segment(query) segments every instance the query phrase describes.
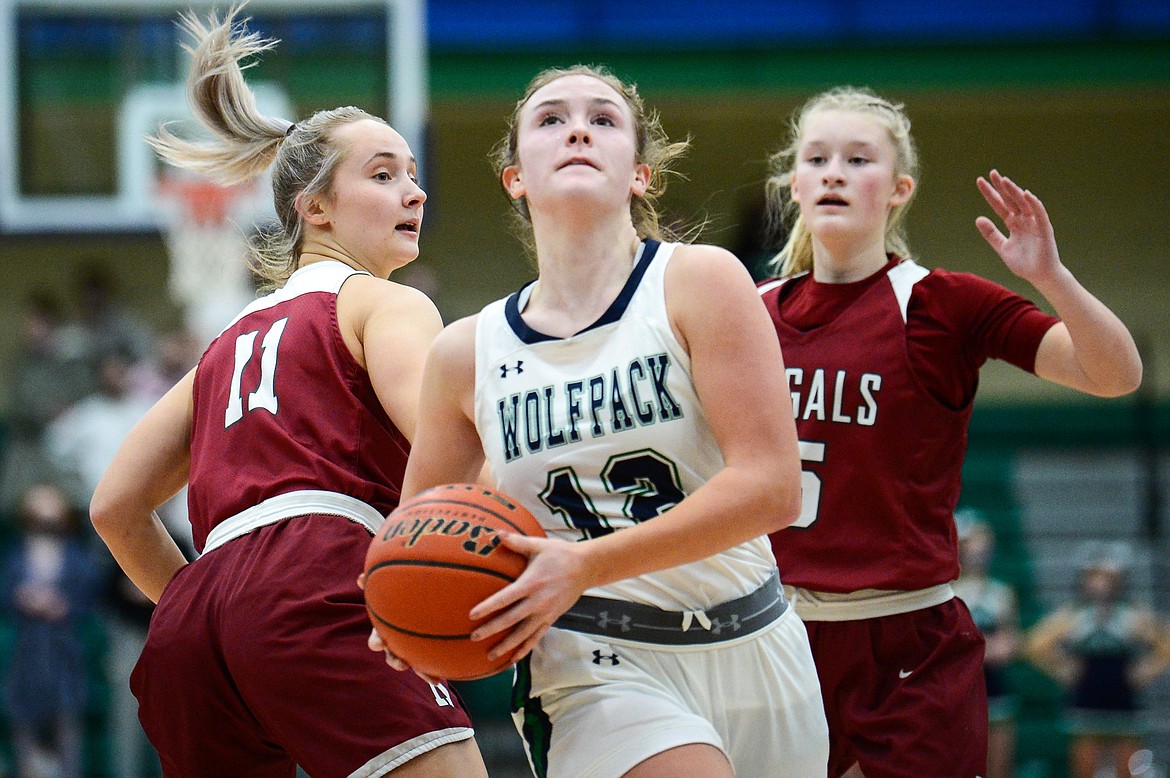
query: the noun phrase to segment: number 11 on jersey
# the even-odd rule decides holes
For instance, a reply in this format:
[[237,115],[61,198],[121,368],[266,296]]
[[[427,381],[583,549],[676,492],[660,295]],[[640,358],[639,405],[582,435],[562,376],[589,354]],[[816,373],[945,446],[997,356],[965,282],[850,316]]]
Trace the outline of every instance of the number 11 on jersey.
[[[262,407],[275,415],[279,409],[275,390],[275,376],[278,346],[289,318],[285,317],[275,322],[262,339],[260,364],[261,375],[258,387],[248,394],[248,411]],[[225,429],[244,417],[242,378],[244,369],[254,356],[254,346],[259,330],[238,335],[235,345],[235,359],[228,404],[225,410]]]

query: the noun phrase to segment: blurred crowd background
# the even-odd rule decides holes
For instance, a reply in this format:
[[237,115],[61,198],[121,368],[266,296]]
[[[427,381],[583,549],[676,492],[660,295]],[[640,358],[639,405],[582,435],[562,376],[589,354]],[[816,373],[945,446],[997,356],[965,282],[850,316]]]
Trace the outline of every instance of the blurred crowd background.
[[[1167,0],[899,1],[806,0],[534,0],[527,2],[452,0],[252,0],[252,27],[283,42],[250,72],[249,79],[270,83],[291,120],[343,103],[414,122],[395,102],[395,86],[412,75],[424,110],[413,138],[428,199],[419,260],[395,278],[428,291],[448,322],[514,290],[535,271],[509,229],[509,209],[486,159],[525,83],[541,68],[580,62],[606,64],[639,88],[672,137],[693,142],[663,201],[668,216],[707,223],[703,239],[734,251],[758,278],[782,237],[767,232],[762,208],[767,156],[781,145],[787,120],[803,101],[830,85],[863,85],[907,104],[924,172],[908,226],[919,263],[978,273],[1033,298],[1036,293],[1005,270],[974,228],[985,208],[974,179],[995,167],[1040,195],[1050,212],[1065,263],[1135,332],[1146,365],[1145,383],[1136,395],[1106,404],[993,364],[986,367],[972,425],[959,524],[964,545],[964,592],[988,634],[996,759],[991,776],[1072,776],[1075,760],[1099,758],[1098,776],[1170,775],[1170,608],[1170,332],[1166,313],[1170,279],[1170,4]],[[139,729],[126,685],[151,608],[120,574],[87,522],[86,505],[97,479],[129,427],[196,359],[250,290],[238,251],[263,206],[263,192],[222,191],[147,168],[126,181],[126,102],[144,86],[174,89],[186,67],[173,22],[177,9],[211,7],[207,0],[0,0],[0,42],[5,43],[0,185],[0,652],[0,775],[24,775],[135,778],[160,774]],[[526,775],[508,716],[508,676],[460,686],[475,713],[493,776]],[[1125,714],[1087,722],[1070,712],[1075,679],[1091,671],[1135,690]],[[129,186],[159,207],[138,221],[114,218]],[[182,493],[162,511],[169,527],[191,554]],[[419,21],[414,59],[394,55],[395,30]]]

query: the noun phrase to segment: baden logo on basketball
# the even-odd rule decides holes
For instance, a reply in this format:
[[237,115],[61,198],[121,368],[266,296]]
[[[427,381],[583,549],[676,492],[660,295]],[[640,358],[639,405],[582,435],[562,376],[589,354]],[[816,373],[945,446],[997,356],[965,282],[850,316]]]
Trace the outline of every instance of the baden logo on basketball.
[[432,516],[433,517],[407,519],[385,526],[381,534],[381,541],[390,542],[397,538],[405,538],[404,546],[414,546],[422,537],[430,535],[440,535],[448,537],[468,537],[460,546],[465,550],[476,555],[487,556],[501,544],[497,530],[489,527],[463,520]]
[[496,673],[508,665],[509,657],[489,661],[486,654],[504,635],[484,641],[470,641],[470,634],[481,621],[473,622],[468,615],[473,607],[522,575],[528,560],[501,543],[505,532],[539,537],[545,535],[535,517],[518,502],[499,492],[474,484],[450,484],[433,488],[403,502],[386,520],[372,540],[366,556],[364,579],[365,602],[372,622],[388,649],[419,671],[438,678],[466,680]]

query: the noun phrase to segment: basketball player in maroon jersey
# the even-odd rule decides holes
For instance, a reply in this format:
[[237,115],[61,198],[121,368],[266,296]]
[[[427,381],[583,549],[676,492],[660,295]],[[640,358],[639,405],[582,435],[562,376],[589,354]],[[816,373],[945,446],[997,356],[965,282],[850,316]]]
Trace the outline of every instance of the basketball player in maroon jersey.
[[1040,199],[994,171],[976,184],[1008,234],[981,216],[976,226],[1012,272],[1031,283],[1058,314],[1054,318],[1005,288],[970,274],[927,269],[911,261],[901,221],[914,193],[917,162],[908,119],[900,107],[865,90],[842,88],[809,100],[796,118],[788,147],[774,156],[768,196],[773,209],[794,217],[787,243],[776,260],[780,279],[759,285],[784,352],[803,461],[803,507],[799,521],[771,536],[780,571],[810,631],[831,733],[830,776],[841,776],[856,763],[867,778],[939,776],[972,778],[986,774],[988,713],[983,676],[983,641],[967,610],[949,586],[959,573],[954,512],[979,367],[989,358],[1002,359],[1053,382],[1101,397],[1131,393],[1140,383],[1142,364],[1129,331],[1117,317],[1082,287],[1059,259],[1051,224]]
[[[183,18],[195,41],[189,87],[193,110],[215,137],[205,145],[186,142],[162,130],[152,143],[165,160],[230,183],[255,178],[271,165],[279,227],[256,247],[255,270],[276,290],[248,305],[209,346],[196,366],[130,432],[92,498],[92,522],[130,579],[157,604],[144,651],[131,677],[143,724],[169,776],[294,776],[298,764],[315,778],[351,776],[487,776],[466,709],[447,688],[389,668],[365,647],[370,625],[356,581],[372,532],[397,504],[415,419],[423,356],[442,324],[436,308],[423,293],[387,280],[391,272],[415,260],[424,200],[409,146],[387,123],[353,107],[322,111],[297,124],[259,114],[238,63],[275,45],[243,30],[231,13],[224,20]],[[152,511],[189,482],[189,510],[199,558],[188,565]]]

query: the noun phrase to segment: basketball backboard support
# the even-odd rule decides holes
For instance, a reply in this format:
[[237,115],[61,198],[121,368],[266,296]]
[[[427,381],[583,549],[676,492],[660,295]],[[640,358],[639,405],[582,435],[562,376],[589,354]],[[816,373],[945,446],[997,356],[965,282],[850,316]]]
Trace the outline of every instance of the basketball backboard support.
[[[157,181],[156,166],[151,149],[142,141],[143,125],[164,107],[172,116],[189,116],[182,84],[128,84],[120,97],[118,111],[114,192],[77,195],[48,194],[28,192],[22,185],[20,22],[23,14],[72,14],[83,17],[153,17],[174,19],[185,9],[201,13],[214,9],[224,12],[230,3],[223,0],[0,0],[0,171],[0,233],[101,232],[157,230],[165,217],[152,204],[152,192]],[[384,16],[386,27],[386,117],[414,149],[422,169],[428,101],[424,0],[251,0],[244,10],[244,16],[274,13],[320,17],[343,13],[372,12]],[[289,119],[304,118],[292,115],[285,97],[272,85],[254,84],[262,108]],[[270,56],[280,56],[280,47]]]

